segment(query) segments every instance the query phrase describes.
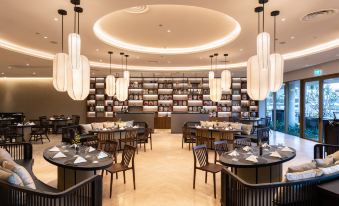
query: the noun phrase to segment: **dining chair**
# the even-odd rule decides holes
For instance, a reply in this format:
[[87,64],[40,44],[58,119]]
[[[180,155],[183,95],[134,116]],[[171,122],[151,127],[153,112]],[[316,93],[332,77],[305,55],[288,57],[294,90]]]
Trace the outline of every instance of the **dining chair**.
[[222,141],[218,141],[214,142],[214,146],[215,156],[214,163],[217,164],[215,163],[219,162],[220,156],[224,153],[228,151],[228,145],[226,140],[220,140]]
[[[112,158],[115,163],[117,163],[117,156],[118,142],[114,140],[107,140],[103,142],[98,142],[98,146],[97,149],[105,152],[111,154]],[[118,173],[116,173],[116,179],[118,179]],[[106,174],[107,176],[107,172],[106,170]],[[103,174],[103,169],[102,172]]]
[[209,163],[208,159],[208,155],[207,146],[205,145],[198,145],[194,147],[193,146],[194,164],[194,170],[193,185],[193,189],[195,189],[196,174],[196,170],[200,170],[205,172],[205,183],[207,183],[207,173],[211,173],[213,174],[214,194],[214,198],[216,198],[216,173],[220,173],[223,168],[221,165],[212,163]]
[[235,148],[241,148],[245,146],[251,146],[251,138],[238,138],[240,139],[236,139],[234,143],[235,143]]
[[193,134],[192,136],[191,129],[189,127],[185,126],[182,129],[183,134],[182,137],[182,149],[184,144],[184,143],[188,143],[189,149],[190,150],[191,148],[191,144],[193,149],[193,144],[196,143],[197,140],[195,136]]
[[210,133],[208,129],[204,128],[197,128],[196,131],[196,145],[205,145],[210,146]]
[[[151,133],[151,129],[149,128],[141,128],[145,131],[142,133],[138,133],[137,136],[137,141],[138,145],[140,145],[140,149],[143,143],[144,151],[145,153],[146,151],[146,144],[148,143],[150,134]],[[150,143],[152,149],[152,145],[151,140],[150,138]]]
[[137,134],[137,130],[135,129],[127,129],[123,138],[119,139],[120,143],[120,147],[122,142],[123,143],[125,144],[123,145],[127,145],[128,144],[135,147],[138,155],[138,150],[137,143],[138,139]]
[[[130,145],[126,144],[124,147],[122,155],[122,158],[120,163],[116,163],[114,164],[110,167],[106,169],[105,170],[111,174],[110,179],[110,199],[112,195],[113,173],[123,172],[124,181],[124,185],[126,183],[125,172],[132,169],[134,191],[136,189],[135,178],[135,165],[134,161],[135,153],[136,148]],[[131,166],[128,165],[130,165],[131,163]],[[103,176],[103,171],[102,174]]]

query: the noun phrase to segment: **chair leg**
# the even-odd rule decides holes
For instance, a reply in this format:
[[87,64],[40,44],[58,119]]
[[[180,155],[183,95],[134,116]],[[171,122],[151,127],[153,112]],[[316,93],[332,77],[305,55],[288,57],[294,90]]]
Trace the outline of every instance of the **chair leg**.
[[110,199],[112,195],[112,191],[113,177],[113,173],[111,173],[110,182]]
[[194,167],[194,171],[193,182],[193,189],[195,189],[196,173],[196,169]]
[[152,138],[150,134],[150,139],[151,151],[152,149]]
[[182,147],[183,149],[184,139],[184,138],[182,138]]
[[132,169],[133,175],[133,179],[134,191],[136,189],[135,178],[135,169],[134,168]]
[[[101,171],[101,176],[103,176],[104,170]],[[106,173],[107,175],[107,170]]]
[[217,174],[213,173],[213,180],[214,184],[213,182],[214,186],[214,198],[216,198],[216,175]]
[[43,144],[43,139],[42,135],[40,135],[40,139],[42,144]]
[[124,184],[126,184],[125,173],[125,171],[123,171]]
[[47,134],[45,134],[46,137],[49,142],[50,142],[50,140]]
[[207,183],[207,172],[205,172],[205,183]]
[[146,143],[144,143],[144,152],[146,152]]

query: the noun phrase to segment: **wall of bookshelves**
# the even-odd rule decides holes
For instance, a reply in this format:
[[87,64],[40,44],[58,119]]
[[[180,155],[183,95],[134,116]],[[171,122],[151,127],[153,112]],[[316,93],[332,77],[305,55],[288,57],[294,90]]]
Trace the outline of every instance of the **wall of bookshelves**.
[[258,102],[251,100],[247,94],[247,83],[246,78],[232,78],[232,85],[231,90],[223,92],[221,101],[217,102],[212,102],[209,97],[208,78],[130,78],[130,84],[128,93],[128,100],[121,102],[115,98],[109,97],[105,94],[105,78],[101,77],[92,77],[90,83],[90,93],[87,99],[87,118],[95,118],[102,117],[107,118],[114,117],[114,112],[120,112],[124,110],[128,110],[128,112],[157,112],[159,117],[166,116],[171,116],[171,112],[204,113],[215,112],[218,117],[232,117],[236,118],[247,117],[258,117]]

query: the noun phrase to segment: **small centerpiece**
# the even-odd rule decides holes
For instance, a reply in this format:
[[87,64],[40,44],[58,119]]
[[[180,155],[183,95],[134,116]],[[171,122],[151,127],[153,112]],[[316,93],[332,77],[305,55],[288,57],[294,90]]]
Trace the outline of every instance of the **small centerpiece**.
[[78,134],[76,134],[72,141],[72,145],[73,145],[76,151],[76,154],[80,153],[79,152],[80,137],[80,135]]

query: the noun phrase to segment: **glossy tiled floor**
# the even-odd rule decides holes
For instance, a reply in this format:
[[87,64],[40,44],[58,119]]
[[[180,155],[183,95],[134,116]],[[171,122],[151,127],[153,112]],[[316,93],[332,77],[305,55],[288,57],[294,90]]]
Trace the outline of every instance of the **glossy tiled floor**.
[[[127,184],[123,183],[122,173],[117,181],[114,177],[112,200],[109,197],[109,175],[104,177],[104,194],[103,201],[104,205],[123,206],[147,206],[159,205],[166,206],[188,206],[199,205],[203,206],[214,205],[220,205],[219,201],[220,195],[220,175],[218,175],[217,182],[217,199],[213,199],[213,193],[212,176],[209,176],[208,183],[204,184],[204,173],[198,171],[197,176],[196,189],[192,190],[193,174],[193,156],[192,151],[188,151],[188,147],[181,148],[181,134],[172,135],[169,130],[157,130],[153,137],[153,151],[148,147],[146,152],[140,151],[135,160],[136,164],[136,190],[133,190],[132,177],[131,172],[127,172],[126,178]],[[284,164],[284,171],[289,165],[309,161],[313,158],[313,142],[273,131],[271,144],[283,143],[283,144],[294,148],[298,151],[296,158]],[[42,159],[42,153],[45,148],[61,141],[61,137],[59,136],[51,136],[51,143],[39,144],[41,143],[34,144],[34,154],[35,164],[33,169],[37,177],[46,183],[56,187],[57,168]],[[214,157],[211,151],[210,156],[211,162]]]

